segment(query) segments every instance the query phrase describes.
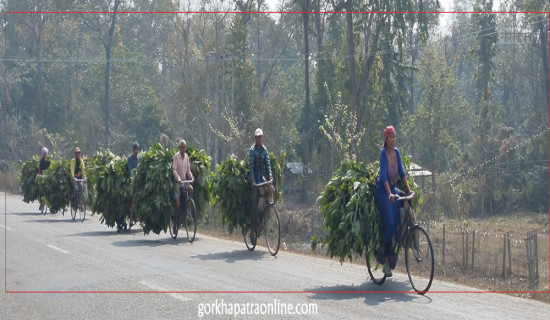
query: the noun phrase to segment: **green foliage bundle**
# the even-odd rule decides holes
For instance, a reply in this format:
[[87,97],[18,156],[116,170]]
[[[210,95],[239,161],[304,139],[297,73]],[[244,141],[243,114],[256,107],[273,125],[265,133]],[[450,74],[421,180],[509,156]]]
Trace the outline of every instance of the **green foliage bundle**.
[[[312,237],[312,250],[320,243],[327,246],[327,254],[331,257],[338,256],[342,262],[346,257],[352,260],[352,256],[356,257],[364,254],[371,256],[382,240],[382,224],[380,216],[375,200],[375,194],[379,163],[375,162],[367,165],[346,159],[342,163],[336,174],[327,185],[317,201],[324,219],[324,228],[330,233],[323,239]],[[410,166],[410,160],[403,157],[403,163],[407,173]],[[416,186],[412,180],[408,183],[412,190],[416,192]],[[419,201],[419,193],[413,205],[413,209]],[[398,182],[397,187],[403,190],[402,186]]]
[[211,200],[210,185],[210,162],[211,160],[204,149],[198,150],[192,147],[187,147],[187,154],[189,155],[191,167],[191,171],[195,180],[193,186],[193,199],[195,203],[199,221],[203,220]]
[[38,177],[37,180],[39,187],[47,202],[52,213],[56,213],[69,205],[73,192],[73,186],[70,173],[70,160],[63,160],[59,161],[51,161],[50,169],[44,171],[43,175]]
[[215,205],[219,204],[218,213],[218,220],[221,220],[223,225],[228,227],[231,234],[238,225],[242,228],[249,223],[248,207],[250,199],[249,188],[247,177],[247,163],[243,160],[237,160],[236,157],[229,157],[217,167],[217,174],[213,180],[212,187],[212,192],[215,199]]
[[144,153],[133,177],[132,186],[132,193],[136,200],[135,207],[137,220],[141,222],[145,235],[151,231],[158,235],[162,229],[166,232],[169,223],[169,219],[173,212],[176,205],[174,194],[177,188],[172,171],[172,162],[175,151],[171,148],[165,148],[156,142],[149,151]]
[[39,160],[37,156],[34,156],[28,160],[21,165],[20,164],[18,177],[23,195],[23,201],[26,203],[32,202],[38,199],[40,195],[40,190],[38,185],[36,182],[36,178],[38,175],[39,170],[38,166],[39,164]]
[[132,201],[130,179],[127,175],[127,158],[114,157],[110,162],[99,169],[95,178],[95,187],[97,192],[97,196],[93,204],[93,211],[102,214],[100,221],[110,227],[117,225],[118,229],[122,227],[130,213],[130,206]]
[[283,169],[285,165],[285,161],[286,153],[282,153],[279,158],[275,154],[270,151],[269,156],[272,172],[275,191],[274,194],[274,202],[278,202],[282,200],[283,188]]
[[378,163],[371,164],[367,167],[347,158],[342,163],[336,174],[327,185],[321,196],[317,200],[324,218],[324,228],[329,231],[329,235],[323,239],[312,238],[312,246],[316,246],[317,242],[322,241],[323,245],[327,245],[327,253],[330,257],[339,256],[341,261],[347,256],[351,261],[353,255],[361,255],[366,248],[372,253],[381,238],[380,230],[381,222],[375,202],[376,177],[378,170]]
[[94,213],[98,212],[95,207],[94,203],[96,203],[96,195],[98,194],[97,187],[97,182],[99,175],[99,171],[104,170],[105,165],[109,164],[111,160],[112,160],[116,157],[111,151],[107,150],[103,150],[97,152],[92,158],[83,158],[85,165],[86,169],[87,183],[87,203],[88,205]]

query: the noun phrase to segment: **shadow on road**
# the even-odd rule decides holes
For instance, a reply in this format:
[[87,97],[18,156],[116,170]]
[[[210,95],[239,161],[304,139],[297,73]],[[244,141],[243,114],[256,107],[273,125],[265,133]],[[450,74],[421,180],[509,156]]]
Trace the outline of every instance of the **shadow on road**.
[[[8,213],[8,215],[12,215],[27,216],[43,216],[43,214],[38,211],[34,211],[36,212],[16,212]],[[51,215],[48,211],[47,215]]]
[[76,233],[68,235],[66,235],[66,237],[79,236],[86,237],[90,237],[101,236],[99,237],[108,236],[116,236],[141,233],[144,231],[137,229],[135,229],[127,231],[123,231],[119,233],[114,227],[113,229],[104,231],[93,231]]
[[262,260],[265,256],[272,256],[268,252],[254,251],[251,252],[245,249],[246,250],[234,250],[230,252],[225,252],[211,253],[192,256],[192,258],[197,258],[201,260],[224,260],[228,263],[234,263],[237,261],[249,260],[254,261]]
[[43,219],[33,220],[23,221],[26,223],[82,223],[79,218],[73,221],[70,217],[60,217],[63,219]]
[[182,239],[178,238],[175,240],[169,237],[164,239],[152,240],[145,239],[135,240],[129,240],[113,242],[112,245],[118,247],[150,247],[171,246],[176,246],[180,245],[187,244],[191,245],[186,238]]
[[315,292],[311,299],[328,300],[333,300],[356,299],[360,297],[364,297],[364,303],[372,306],[387,302],[412,302],[426,304],[431,303],[432,299],[426,296],[420,295],[414,292],[407,282],[395,281],[388,280],[382,285],[375,284],[370,281],[361,285],[350,286],[342,285],[316,287],[312,289],[308,289],[304,290]]

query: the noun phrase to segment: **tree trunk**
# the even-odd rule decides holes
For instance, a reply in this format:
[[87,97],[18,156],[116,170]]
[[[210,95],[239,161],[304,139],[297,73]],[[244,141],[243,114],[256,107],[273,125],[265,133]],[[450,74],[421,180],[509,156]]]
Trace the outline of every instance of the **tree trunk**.
[[[347,0],[345,4],[346,14],[346,36],[348,60],[349,86],[349,105],[352,116],[357,117],[357,86],[355,50],[355,45],[353,33],[353,0]],[[356,139],[352,138],[348,152],[351,155],[356,153],[357,143]],[[351,134],[355,137],[355,132],[356,128],[349,128]]]
[[539,23],[539,32],[541,44],[541,55],[543,67],[543,71],[545,82],[545,89],[544,89],[546,100],[546,107],[549,103],[550,99],[549,93],[550,94],[549,90],[550,84],[549,76],[548,53],[547,45],[548,37],[546,30],[544,26],[544,20]]
[[310,152],[309,139],[310,135],[309,124],[310,109],[309,74],[309,6],[309,0],[304,0],[302,4],[302,10],[304,33],[304,77],[305,95],[303,115],[302,149],[303,173],[302,179],[301,196],[304,203],[308,201],[307,190],[307,177]]
[[105,136],[105,144],[106,148],[109,148],[110,142],[110,101],[109,81],[111,61],[111,55],[113,40],[114,31],[116,23],[116,16],[120,2],[122,0],[115,0],[112,15],[110,28],[108,34],[107,42],[105,45],[106,55],[105,78],[104,114]]

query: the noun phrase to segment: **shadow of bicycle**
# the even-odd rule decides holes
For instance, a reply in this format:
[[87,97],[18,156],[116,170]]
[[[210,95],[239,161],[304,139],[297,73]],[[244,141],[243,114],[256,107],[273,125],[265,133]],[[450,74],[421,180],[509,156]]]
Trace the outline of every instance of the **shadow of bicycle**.
[[395,280],[391,279],[386,281],[383,285],[379,285],[369,282],[359,285],[347,285],[323,286],[304,290],[313,292],[312,299],[327,300],[335,300],[356,299],[360,297],[364,297],[364,303],[368,305],[373,306],[387,302],[410,302],[426,304],[431,303],[432,299],[425,295],[420,295],[415,292],[407,281]]
[[112,245],[118,247],[152,247],[173,246],[177,246],[187,244],[191,245],[185,237],[184,241],[179,238],[175,240],[168,237],[168,238],[152,240],[148,239],[135,239],[113,242]]
[[237,261],[244,261],[248,260],[253,261],[258,261],[272,256],[268,252],[258,251],[238,250],[234,250],[230,252],[223,252],[203,254],[199,255],[191,256],[193,258],[197,258],[204,261],[213,260],[223,260],[228,263],[234,263]]
[[133,229],[126,231],[117,232],[117,228],[112,228],[111,230],[101,231],[93,231],[76,233],[68,235],[65,236],[68,237],[76,236],[83,237],[93,237],[100,236],[98,237],[109,236],[114,236],[129,235],[141,233],[144,231],[137,229]]

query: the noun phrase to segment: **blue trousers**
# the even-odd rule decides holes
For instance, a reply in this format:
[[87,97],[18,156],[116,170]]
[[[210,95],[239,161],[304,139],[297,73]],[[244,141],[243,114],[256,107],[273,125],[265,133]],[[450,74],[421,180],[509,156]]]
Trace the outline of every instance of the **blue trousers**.
[[[392,238],[397,229],[401,223],[400,210],[401,206],[400,201],[394,201],[394,203],[391,203],[388,198],[384,185],[377,184],[375,196],[375,200],[377,204],[384,228],[384,244],[385,254],[388,258],[391,254],[391,250]],[[394,187],[390,188],[391,194],[398,194],[398,189]]]

